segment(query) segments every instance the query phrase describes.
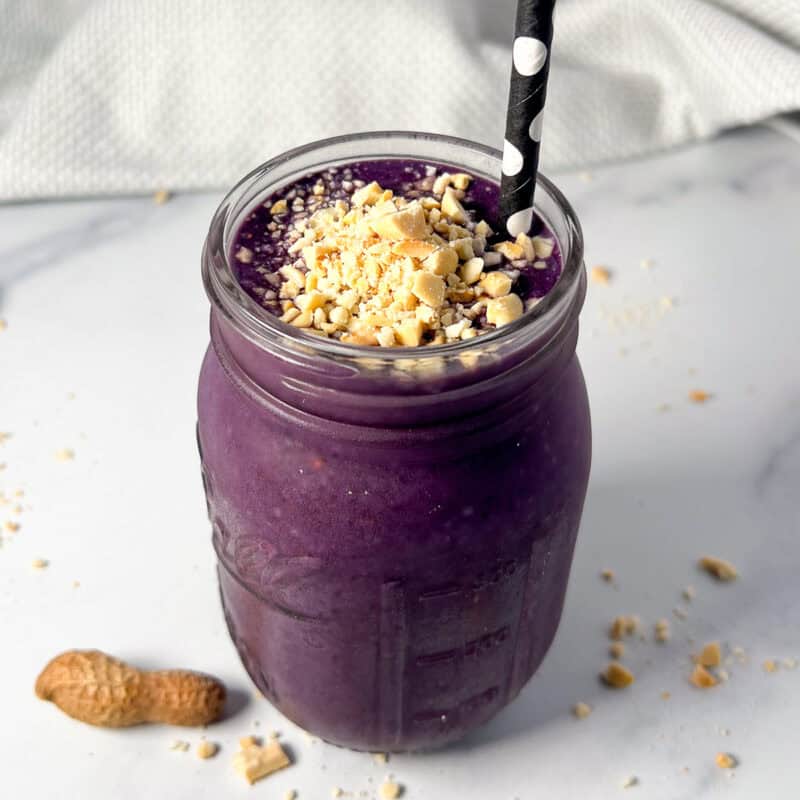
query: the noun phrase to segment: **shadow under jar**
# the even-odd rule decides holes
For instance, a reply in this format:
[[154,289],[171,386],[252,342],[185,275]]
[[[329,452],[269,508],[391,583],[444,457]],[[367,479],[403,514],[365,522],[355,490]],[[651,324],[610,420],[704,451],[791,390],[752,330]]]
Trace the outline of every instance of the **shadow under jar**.
[[500,172],[501,153],[466,141],[426,134],[381,133],[340,137],[291,151],[256,169],[230,192],[213,218],[203,254],[203,275],[211,306],[211,341],[200,374],[198,435],[222,601],[229,630],[246,669],[262,693],[292,721],[328,741],[356,749],[394,751],[434,747],[459,738],[494,715],[517,695],[546,655],[560,619],[589,474],[591,445],[588,399],[575,349],[585,282],[580,228],[569,204],[549,181],[539,176],[536,211],[557,238],[563,261],[562,278],[539,304],[509,325],[460,343],[412,348],[356,347],[301,332],[264,310],[238,286],[231,265],[231,242],[246,214],[278,189],[312,172],[356,161],[400,158],[447,163],[492,181]]

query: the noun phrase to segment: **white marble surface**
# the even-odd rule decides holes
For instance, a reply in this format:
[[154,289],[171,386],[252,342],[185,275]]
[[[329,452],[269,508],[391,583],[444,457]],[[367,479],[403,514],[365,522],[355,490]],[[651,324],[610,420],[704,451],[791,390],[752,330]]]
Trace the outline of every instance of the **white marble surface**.
[[[211,762],[168,749],[175,737],[197,742],[201,733],[153,726],[114,732],[80,725],[34,697],[31,686],[40,667],[63,648],[98,647],[150,667],[184,666],[208,670],[249,696],[250,686],[223,628],[194,440],[194,385],[206,340],[207,306],[199,278],[199,250],[217,195],[184,196],[158,207],[146,198],[0,207],[0,315],[9,325],[0,335],[0,429],[13,434],[0,448],[0,489],[25,491],[22,515],[0,507],[0,520],[18,518],[20,532],[4,533],[0,559],[0,796],[17,798],[280,797],[291,787],[303,798],[324,798],[334,786],[373,797],[385,772],[396,774],[410,798],[505,799],[646,797],[657,799],[795,797],[800,790],[796,730],[800,712],[800,669],[765,673],[763,660],[800,657],[800,500],[800,341],[797,300],[800,290],[800,147],[773,133],[757,129],[660,157],[558,180],[585,223],[588,265],[607,264],[614,274],[609,286],[590,285],[579,349],[591,394],[595,451],[592,479],[563,623],[547,661],[516,703],[483,730],[444,752],[394,757],[388,766],[321,743],[311,744],[263,700],[252,700],[206,734],[223,748]],[[606,657],[608,620],[621,611],[636,613],[650,626],[660,616],[672,617],[673,641],[633,643],[627,661],[638,677],[631,689],[612,693],[596,680]],[[296,756],[296,765],[250,790],[229,764],[240,734],[279,729]],[[706,692],[689,687],[690,651],[711,638],[746,650],[749,663],[732,665],[728,683]],[[724,556],[740,567],[741,580],[722,586],[696,570],[695,561],[704,552]],[[714,765],[717,751],[730,751],[742,761],[731,775]],[[577,722],[568,709],[579,699],[595,706],[590,718]],[[714,395],[706,405],[692,405],[686,394],[697,387]],[[597,575],[604,566],[616,571],[617,586],[606,585]],[[60,464],[53,452],[73,447],[75,461]],[[696,600],[683,603],[681,589],[694,585]],[[38,573],[30,565],[40,556],[51,563]],[[671,616],[682,605],[689,611],[685,622]],[[638,786],[622,789],[627,776],[637,776]],[[661,308],[663,297],[674,297],[674,309]]]

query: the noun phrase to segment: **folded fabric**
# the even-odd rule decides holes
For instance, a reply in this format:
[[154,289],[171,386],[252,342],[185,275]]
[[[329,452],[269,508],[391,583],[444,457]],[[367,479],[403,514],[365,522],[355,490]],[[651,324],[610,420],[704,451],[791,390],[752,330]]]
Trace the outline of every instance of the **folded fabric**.
[[[515,1],[507,0],[399,0],[389,3],[352,0],[75,0],[0,0],[0,200],[224,187],[261,162],[283,150],[323,137],[360,130],[414,129],[453,134],[502,147]],[[800,108],[800,1],[791,0],[559,0],[541,161],[545,170],[572,168],[638,155]]]

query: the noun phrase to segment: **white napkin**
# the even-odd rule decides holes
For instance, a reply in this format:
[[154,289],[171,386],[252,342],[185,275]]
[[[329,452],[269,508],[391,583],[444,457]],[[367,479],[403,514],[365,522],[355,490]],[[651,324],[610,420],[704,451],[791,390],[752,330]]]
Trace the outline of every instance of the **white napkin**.
[[[502,146],[515,2],[511,0],[132,0],[0,0],[0,199],[226,187],[256,165],[283,150],[322,137],[353,131],[397,128],[437,131]],[[800,108],[800,1],[782,0],[559,0],[542,155],[544,170],[571,168],[637,155]]]

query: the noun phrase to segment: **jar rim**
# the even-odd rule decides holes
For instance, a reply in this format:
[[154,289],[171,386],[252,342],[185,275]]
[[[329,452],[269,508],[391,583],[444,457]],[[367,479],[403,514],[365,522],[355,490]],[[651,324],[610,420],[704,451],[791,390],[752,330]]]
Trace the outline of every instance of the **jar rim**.
[[[413,131],[368,131],[320,139],[286,151],[258,166],[236,183],[225,196],[214,213],[203,250],[202,273],[206,292],[210,300],[240,332],[256,344],[270,344],[281,349],[299,350],[307,354],[333,357],[341,363],[358,363],[367,359],[390,365],[406,358],[420,363],[510,342],[525,332],[534,335],[562,318],[582,289],[584,243],[581,226],[571,204],[552,181],[540,173],[537,177],[537,198],[543,190],[562,215],[567,237],[566,242],[554,231],[562,252],[562,271],[556,283],[540,301],[516,320],[476,337],[458,342],[420,347],[378,347],[345,343],[308,333],[284,322],[257,303],[239,284],[232,265],[228,237],[231,231],[232,207],[253,186],[270,186],[269,177],[276,169],[316,152],[354,143],[375,144],[383,140],[394,142],[430,142],[472,152],[493,162],[498,176],[503,154],[495,148],[455,136]],[[361,155],[333,158],[314,167],[318,169],[376,157],[365,152]],[[389,158],[440,161],[438,156],[421,157],[415,154],[398,152],[385,156]],[[535,199],[536,213],[548,220]],[[456,151],[451,161],[458,164]]]

